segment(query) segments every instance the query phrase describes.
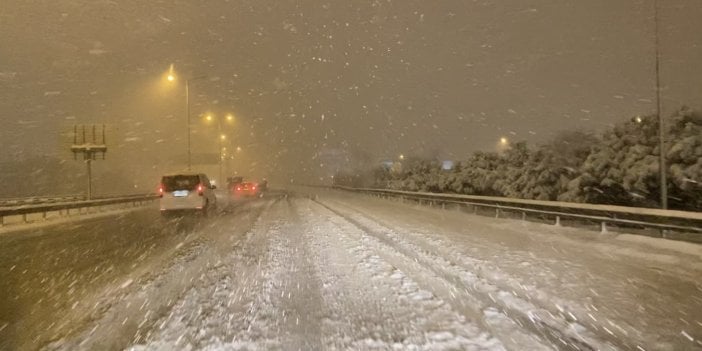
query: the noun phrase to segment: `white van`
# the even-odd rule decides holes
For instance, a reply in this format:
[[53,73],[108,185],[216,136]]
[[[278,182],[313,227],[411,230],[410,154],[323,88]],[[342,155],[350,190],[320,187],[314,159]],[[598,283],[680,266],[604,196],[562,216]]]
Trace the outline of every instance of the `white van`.
[[160,209],[163,216],[175,212],[182,212],[189,211],[198,212],[205,216],[216,208],[216,197],[214,192],[215,186],[211,184],[207,176],[201,173],[177,173],[179,174],[163,175],[159,189],[160,201]]

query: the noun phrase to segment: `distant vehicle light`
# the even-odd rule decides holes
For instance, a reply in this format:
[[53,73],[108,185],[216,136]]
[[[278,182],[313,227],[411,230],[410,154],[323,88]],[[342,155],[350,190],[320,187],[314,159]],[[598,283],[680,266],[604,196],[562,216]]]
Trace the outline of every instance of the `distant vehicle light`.
[[203,196],[204,189],[202,184],[198,184],[197,191],[198,191],[198,195]]

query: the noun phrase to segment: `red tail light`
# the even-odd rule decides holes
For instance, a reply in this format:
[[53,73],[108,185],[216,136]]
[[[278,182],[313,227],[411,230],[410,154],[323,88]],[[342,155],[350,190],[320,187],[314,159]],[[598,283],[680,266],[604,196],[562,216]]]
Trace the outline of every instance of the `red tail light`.
[[256,186],[252,186],[252,190],[256,190]]
[[161,184],[158,189],[158,193],[160,197],[163,197],[164,193],[164,186]]
[[236,187],[237,192],[238,191],[241,191],[242,190],[241,187]]
[[198,184],[197,191],[198,191],[198,195],[202,196],[204,191],[204,188],[202,184]]

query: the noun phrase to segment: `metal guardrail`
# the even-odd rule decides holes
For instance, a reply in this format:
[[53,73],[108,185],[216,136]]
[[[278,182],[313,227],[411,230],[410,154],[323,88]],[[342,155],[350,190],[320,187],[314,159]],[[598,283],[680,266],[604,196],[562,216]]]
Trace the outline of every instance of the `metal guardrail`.
[[[569,219],[584,222],[598,223],[602,232],[607,232],[608,225],[630,228],[655,229],[660,230],[660,235],[666,237],[668,231],[702,234],[702,213],[696,212],[604,205],[600,205],[551,201],[515,199],[496,197],[454,194],[415,192],[381,189],[358,188],[335,186],[333,188],[385,197],[394,197],[403,199],[442,205],[449,204],[455,204],[463,206],[472,206],[475,212],[479,208],[488,208],[494,211],[496,217],[500,217],[504,213],[508,212],[521,214],[522,219],[526,219],[527,215],[535,215],[553,220],[555,225],[561,225],[561,219]],[[702,240],[702,236],[698,236],[695,241]]]
[[58,211],[61,216],[64,212],[69,215],[71,209],[79,209],[103,206],[126,203],[141,204],[144,202],[153,200],[159,197],[155,194],[142,194],[136,195],[95,199],[93,200],[86,200],[68,201],[52,203],[36,204],[27,204],[9,207],[0,207],[0,226],[5,224],[5,218],[11,216],[22,216],[23,222],[28,222],[27,215],[41,213],[43,218],[46,218],[47,213]]
[[0,198],[0,207],[19,206],[17,205],[40,203],[48,203],[65,202],[72,201],[85,200],[85,196],[81,194],[74,195],[65,195],[43,196],[20,197],[16,198]]

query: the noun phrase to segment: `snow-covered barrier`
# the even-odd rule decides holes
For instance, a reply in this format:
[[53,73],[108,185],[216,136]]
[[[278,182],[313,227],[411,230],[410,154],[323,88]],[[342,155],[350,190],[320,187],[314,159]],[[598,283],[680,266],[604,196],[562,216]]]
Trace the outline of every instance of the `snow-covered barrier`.
[[4,198],[0,199],[0,207],[17,206],[30,204],[49,203],[68,202],[72,201],[85,200],[85,195],[57,195],[55,196],[36,196],[16,198]]
[[141,206],[150,202],[158,198],[158,195],[152,194],[140,194],[135,195],[112,197],[89,200],[81,200],[54,202],[37,204],[27,204],[15,206],[0,206],[0,226],[11,223],[26,223],[46,219],[50,216],[68,216],[95,211],[109,210],[115,207],[133,206],[131,207]]
[[[403,191],[395,190],[364,188],[355,188],[337,186],[333,188],[359,193],[363,193],[383,197],[390,197],[445,207],[448,204],[470,207],[475,212],[489,210],[497,217],[507,217],[518,213],[523,220],[530,216],[535,216],[543,219],[552,220],[555,225],[561,225],[563,220],[567,220],[582,223],[597,223],[599,228],[603,232],[607,232],[609,226],[631,229],[657,229],[660,236],[691,241],[702,242],[702,213],[682,211],[607,205],[601,205],[537,200],[515,199],[499,197]],[[677,233],[683,235],[673,235]]]

